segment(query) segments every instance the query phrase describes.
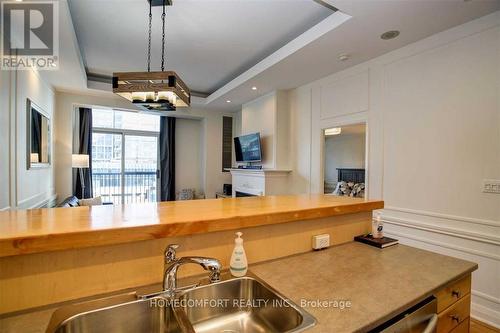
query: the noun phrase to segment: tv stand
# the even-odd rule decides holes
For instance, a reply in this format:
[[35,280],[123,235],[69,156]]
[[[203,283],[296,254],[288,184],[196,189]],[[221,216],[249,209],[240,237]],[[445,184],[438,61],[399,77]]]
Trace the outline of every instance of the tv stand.
[[248,164],[246,165],[240,165],[239,164],[238,169],[255,169],[259,170],[262,169],[262,165],[254,165]]

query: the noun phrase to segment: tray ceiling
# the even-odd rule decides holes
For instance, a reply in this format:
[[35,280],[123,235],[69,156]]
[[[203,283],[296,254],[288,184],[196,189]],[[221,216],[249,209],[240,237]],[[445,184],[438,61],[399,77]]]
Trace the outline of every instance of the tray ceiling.
[[[193,91],[205,94],[210,94],[220,87],[328,16],[334,11],[314,1],[308,0],[233,0],[227,1],[177,0],[172,7],[167,8],[167,32],[166,41],[167,69],[176,71]],[[147,16],[149,8],[146,0],[68,0],[76,33],[87,72],[102,75],[110,75],[115,71],[141,71],[146,69],[147,29]],[[160,65],[161,19],[161,7],[153,7],[153,27],[152,68],[157,69]]]

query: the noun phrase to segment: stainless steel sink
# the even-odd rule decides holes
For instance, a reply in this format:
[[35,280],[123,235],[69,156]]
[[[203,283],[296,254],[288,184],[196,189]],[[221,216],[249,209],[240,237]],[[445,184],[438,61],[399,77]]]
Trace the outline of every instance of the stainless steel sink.
[[[182,312],[172,307],[152,307],[150,302],[153,300],[135,300],[135,301],[108,306],[101,308],[88,310],[77,314],[68,316],[58,323],[51,321],[53,329],[49,328],[47,331],[59,333],[102,332],[132,333],[147,332],[155,333],[164,332],[181,333],[186,332],[192,332],[192,328],[189,323],[184,322],[185,329],[182,328],[183,320],[179,320],[176,312],[183,316]],[[59,319],[62,314],[58,314]]]
[[254,277],[243,277],[193,289],[183,293],[179,298],[179,302],[189,321],[197,333],[239,333],[248,332],[255,333],[264,332],[268,333],[279,332],[300,332],[314,325],[316,320],[309,314],[282,296],[276,291],[262,281]]
[[220,282],[201,286],[181,292],[167,302],[162,296],[154,296],[140,299],[133,293],[62,307],[55,312],[47,329],[51,333],[117,332],[124,333],[156,332],[177,333],[202,333],[215,332],[219,333],[300,332],[314,325],[316,320],[309,314],[255,276],[249,276],[241,278],[232,278],[228,275],[224,275]]

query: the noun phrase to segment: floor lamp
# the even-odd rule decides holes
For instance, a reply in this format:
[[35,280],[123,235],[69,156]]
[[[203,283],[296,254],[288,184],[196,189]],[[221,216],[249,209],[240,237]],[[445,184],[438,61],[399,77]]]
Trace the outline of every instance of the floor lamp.
[[83,154],[73,154],[72,157],[72,167],[74,168],[78,168],[79,170],[81,182],[82,198],[80,199],[84,199],[85,193],[85,181],[83,175],[83,169],[85,168],[89,168],[89,155]]

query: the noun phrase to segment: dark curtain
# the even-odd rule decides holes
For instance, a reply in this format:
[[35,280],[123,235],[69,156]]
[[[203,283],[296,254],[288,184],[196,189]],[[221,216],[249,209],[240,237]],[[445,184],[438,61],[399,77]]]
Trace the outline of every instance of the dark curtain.
[[[93,198],[92,187],[92,115],[92,110],[89,108],[79,108],[79,145],[78,154],[84,154],[89,155],[89,168],[83,170],[83,181],[81,178],[79,170],[76,176],[76,182],[75,195],[79,198]],[[82,193],[82,181],[85,186],[84,193]]]
[[160,201],[175,201],[175,127],[176,121],[175,117],[170,117],[162,116],[160,122],[160,131],[159,146],[160,152],[160,178],[161,182],[160,187]]

